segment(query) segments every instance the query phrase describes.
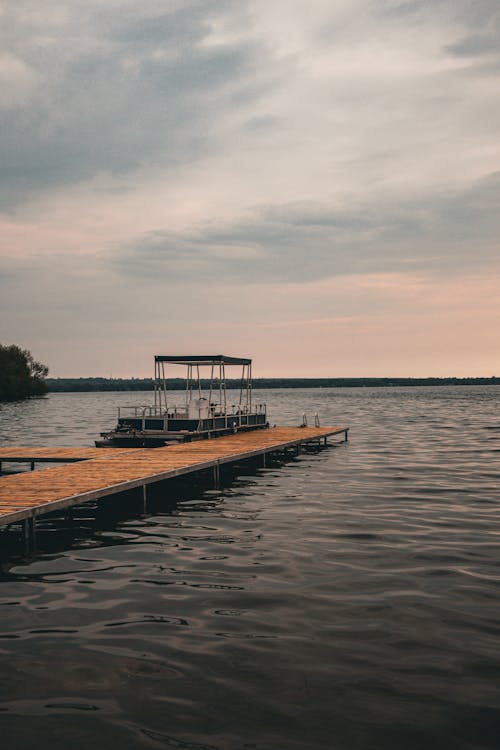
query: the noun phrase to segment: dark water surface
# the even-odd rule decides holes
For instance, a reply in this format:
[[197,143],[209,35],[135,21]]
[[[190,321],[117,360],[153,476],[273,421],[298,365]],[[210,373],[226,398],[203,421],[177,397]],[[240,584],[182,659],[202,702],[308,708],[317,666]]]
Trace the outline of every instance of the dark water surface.
[[[11,532],[0,532],[3,560],[0,576],[0,728],[3,746],[17,749],[149,748],[287,750],[438,748],[500,748],[500,419],[498,386],[421,388],[281,390],[255,394],[270,405],[272,422],[297,425],[302,412],[319,412],[323,423],[348,423],[352,429],[348,444],[262,469],[243,465],[226,477],[222,491],[205,484],[164,484],[156,489],[152,514],[142,518],[134,494],[77,509],[72,529],[62,517],[40,523],[38,553],[24,560]],[[151,394],[88,394],[64,394],[0,407],[0,443],[14,445],[91,445],[97,432],[113,425],[115,405],[149,400]]]

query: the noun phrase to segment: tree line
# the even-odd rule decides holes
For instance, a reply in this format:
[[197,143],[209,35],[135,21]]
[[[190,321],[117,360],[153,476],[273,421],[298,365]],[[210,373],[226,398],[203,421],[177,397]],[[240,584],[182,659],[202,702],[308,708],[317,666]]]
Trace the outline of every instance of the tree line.
[[[438,378],[434,377],[420,378],[265,378],[257,378],[253,380],[253,389],[300,388],[354,387],[438,386],[455,385],[500,385],[500,377],[493,377],[460,378],[452,377]],[[48,391],[57,392],[114,391],[146,391],[153,390],[153,380],[149,378],[112,378],[97,377],[93,378],[67,378],[47,379]],[[187,387],[185,379],[178,378],[166,379],[167,388],[171,390],[183,390]],[[241,379],[226,379],[227,389],[240,389]],[[208,389],[209,381],[202,378],[201,383],[202,389]]]
[[47,366],[35,360],[28,350],[24,350],[15,345],[0,345],[0,401],[11,401],[45,394],[48,389],[46,379],[48,372]]
[[[47,378],[48,370],[47,366],[35,360],[30,352],[15,345],[0,345],[0,401],[7,401],[42,395],[48,392],[125,391],[146,391],[153,390],[153,380],[149,378],[106,378],[102,377],[82,378]],[[440,378],[433,377],[421,378],[290,378],[258,378],[253,380],[253,389],[299,388],[423,386],[470,385],[500,385],[500,378],[495,376],[463,378],[450,377]],[[171,378],[166,381],[169,390],[185,390],[187,381],[182,378]],[[228,379],[226,383],[227,389],[240,389],[241,379]],[[204,390],[208,390],[210,383],[208,379],[202,379],[201,385]]]

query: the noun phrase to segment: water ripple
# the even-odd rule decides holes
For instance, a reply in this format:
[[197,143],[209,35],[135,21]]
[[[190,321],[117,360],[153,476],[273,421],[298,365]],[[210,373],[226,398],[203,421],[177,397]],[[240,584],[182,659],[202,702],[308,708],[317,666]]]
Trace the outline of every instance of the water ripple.
[[[38,554],[26,560],[8,534],[0,532],[5,552],[0,573],[0,650],[5,678],[0,684],[0,724],[4,741],[11,747],[83,750],[93,743],[139,748],[164,747],[197,750],[396,750],[497,748],[500,729],[500,610],[499,599],[500,427],[497,421],[499,387],[276,390],[258,397],[273,404],[272,420],[295,425],[303,412],[321,414],[322,422],[351,424],[350,442],[331,449],[279,461],[265,469],[249,463],[226,470],[220,491],[203,482],[163,484],[151,492],[152,514],[145,519],[133,494],[76,509],[71,529],[60,517],[40,523]],[[55,394],[26,404],[0,406],[12,427],[9,444],[89,444],[117,403],[129,403],[131,394]]]

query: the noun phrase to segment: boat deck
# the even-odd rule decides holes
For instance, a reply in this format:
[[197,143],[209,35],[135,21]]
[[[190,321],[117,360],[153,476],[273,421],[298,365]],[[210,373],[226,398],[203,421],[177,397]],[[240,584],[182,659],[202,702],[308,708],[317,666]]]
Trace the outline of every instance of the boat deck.
[[222,465],[295,447],[298,449],[305,444],[326,442],[328,437],[343,434],[347,441],[348,428],[341,426],[325,427],[278,427],[234,434],[218,438],[152,449],[34,448],[0,447],[0,461],[58,461],[73,462],[63,466],[56,466],[37,471],[8,475],[0,478],[0,527],[21,521],[33,521],[34,517],[142,486],[146,494],[146,485],[170,478],[212,468],[216,478]]

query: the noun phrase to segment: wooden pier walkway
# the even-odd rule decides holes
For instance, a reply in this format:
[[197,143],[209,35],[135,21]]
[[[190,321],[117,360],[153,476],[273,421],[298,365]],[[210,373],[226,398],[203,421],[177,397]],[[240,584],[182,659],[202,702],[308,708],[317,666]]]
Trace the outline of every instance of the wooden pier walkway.
[[49,463],[71,463],[96,458],[102,458],[104,455],[108,457],[126,452],[128,449],[119,448],[61,447],[54,446],[49,448],[31,447],[14,447],[0,446],[0,473],[2,466],[2,462],[11,462],[34,463],[42,462]]
[[26,472],[0,477],[0,527],[25,520],[25,529],[38,516],[142,486],[146,499],[146,485],[178,476],[212,468],[214,472],[214,479],[218,480],[220,466],[253,457],[261,456],[312,443],[326,443],[328,437],[343,434],[346,441],[349,428],[341,426],[326,427],[280,427],[239,433],[210,440],[203,440],[153,449],[60,448],[0,447],[0,461],[51,462],[66,462],[64,466],[56,466],[33,472]]

